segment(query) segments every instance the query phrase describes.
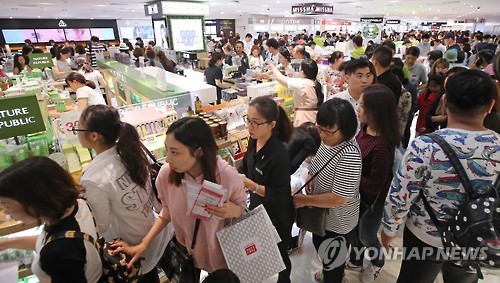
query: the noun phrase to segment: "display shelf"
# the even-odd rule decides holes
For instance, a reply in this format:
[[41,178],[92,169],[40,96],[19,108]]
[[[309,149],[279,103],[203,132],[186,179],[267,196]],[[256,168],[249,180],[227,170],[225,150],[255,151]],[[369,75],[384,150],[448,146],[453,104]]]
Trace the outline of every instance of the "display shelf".
[[11,220],[10,220],[0,224],[0,236],[3,236],[18,232],[29,229],[39,226],[37,223],[25,224],[19,221]]

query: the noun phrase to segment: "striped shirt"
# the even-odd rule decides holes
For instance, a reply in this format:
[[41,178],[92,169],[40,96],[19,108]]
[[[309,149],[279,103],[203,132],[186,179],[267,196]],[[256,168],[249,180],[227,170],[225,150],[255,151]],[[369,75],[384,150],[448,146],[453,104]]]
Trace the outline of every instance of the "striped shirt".
[[91,48],[87,47],[86,50],[87,57],[88,56],[90,56],[90,63],[92,67],[97,69],[97,60],[96,53],[99,52],[101,53],[105,51],[105,47],[101,45],[92,45]]
[[[355,138],[333,147],[329,147],[322,143],[316,155],[312,161],[310,169],[312,176],[318,171],[328,162],[330,163],[316,176],[314,183],[314,194],[332,193],[349,199],[345,205],[330,208],[326,216],[326,221],[325,226],[326,230],[341,234],[347,234],[357,226],[360,202],[359,187],[362,164],[360,151]],[[330,162],[328,161],[338,152],[341,152]]]

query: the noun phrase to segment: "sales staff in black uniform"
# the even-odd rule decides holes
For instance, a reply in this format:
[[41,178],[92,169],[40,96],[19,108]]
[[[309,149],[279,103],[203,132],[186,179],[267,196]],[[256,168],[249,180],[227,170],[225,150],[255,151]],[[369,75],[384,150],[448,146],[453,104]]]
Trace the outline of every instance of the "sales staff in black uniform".
[[291,139],[293,127],[284,110],[277,105],[275,101],[267,97],[257,97],[250,102],[246,119],[250,136],[247,152],[239,169],[241,173],[245,174],[244,183],[246,188],[251,191],[250,204],[251,209],[263,204],[282,241],[278,245],[286,269],[279,273],[278,283],[290,283],[291,263],[286,250],[290,240],[291,231],[294,220],[294,207],[292,201],[290,185],[290,163],[287,151],[283,143]]

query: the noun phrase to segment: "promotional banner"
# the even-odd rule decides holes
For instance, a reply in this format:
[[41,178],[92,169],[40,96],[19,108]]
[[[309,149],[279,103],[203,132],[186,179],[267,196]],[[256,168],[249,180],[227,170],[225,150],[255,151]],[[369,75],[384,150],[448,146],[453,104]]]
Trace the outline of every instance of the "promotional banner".
[[4,139],[17,136],[46,131],[36,95],[16,95],[16,96],[0,98],[0,139]]

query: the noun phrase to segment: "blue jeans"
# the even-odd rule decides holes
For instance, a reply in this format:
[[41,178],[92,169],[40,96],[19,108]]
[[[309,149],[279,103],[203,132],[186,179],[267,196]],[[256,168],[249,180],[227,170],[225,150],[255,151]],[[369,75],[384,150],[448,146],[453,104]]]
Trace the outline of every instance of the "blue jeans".
[[377,236],[379,228],[381,224],[384,208],[384,204],[375,204],[372,210],[368,209],[365,205],[361,204],[360,209],[360,219],[357,226],[352,233],[351,243],[350,262],[357,266],[362,266],[363,260],[364,250],[368,248],[368,253],[372,264],[378,267],[382,267],[385,262],[385,258],[381,248],[381,245]]

